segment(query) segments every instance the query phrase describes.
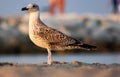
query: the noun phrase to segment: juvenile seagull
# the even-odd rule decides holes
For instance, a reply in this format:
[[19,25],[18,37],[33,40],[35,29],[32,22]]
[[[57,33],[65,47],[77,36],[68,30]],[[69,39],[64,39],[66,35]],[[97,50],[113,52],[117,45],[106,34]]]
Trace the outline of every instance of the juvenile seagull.
[[33,43],[40,47],[45,48],[47,49],[48,53],[48,64],[50,65],[52,61],[51,57],[52,53],[51,55],[51,50],[58,50],[73,49],[82,49],[91,50],[97,48],[94,46],[83,43],[80,41],[74,38],[68,36],[59,31],[56,30],[50,27],[49,27],[42,22],[39,15],[40,15],[39,12],[39,6],[35,4],[29,4],[28,6],[21,9],[22,11],[26,11],[30,14],[29,21],[29,36]]

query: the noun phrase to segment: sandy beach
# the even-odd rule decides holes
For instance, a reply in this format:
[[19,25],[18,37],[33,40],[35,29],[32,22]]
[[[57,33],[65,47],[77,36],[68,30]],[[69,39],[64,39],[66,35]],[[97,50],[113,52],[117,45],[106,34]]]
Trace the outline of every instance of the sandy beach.
[[30,64],[26,64],[10,63],[0,63],[0,77],[119,77],[120,75],[120,64],[106,64],[108,65],[104,64],[96,63],[88,64],[88,63],[73,61],[75,62],[53,62],[53,64],[48,66],[46,62],[42,63]]

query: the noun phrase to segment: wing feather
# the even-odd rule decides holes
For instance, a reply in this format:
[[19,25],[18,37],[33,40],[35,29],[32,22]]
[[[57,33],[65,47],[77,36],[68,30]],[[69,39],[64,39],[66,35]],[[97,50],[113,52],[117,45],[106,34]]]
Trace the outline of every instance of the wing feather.
[[[42,38],[46,40],[44,41],[46,41],[50,44],[60,45],[64,46],[65,45],[73,44],[78,42],[79,41],[75,39],[66,35],[61,32],[54,29],[50,27],[42,26],[44,27],[39,27],[39,31],[38,29],[39,32],[35,31],[37,32],[37,36],[38,35]],[[80,41],[79,42],[80,44]]]

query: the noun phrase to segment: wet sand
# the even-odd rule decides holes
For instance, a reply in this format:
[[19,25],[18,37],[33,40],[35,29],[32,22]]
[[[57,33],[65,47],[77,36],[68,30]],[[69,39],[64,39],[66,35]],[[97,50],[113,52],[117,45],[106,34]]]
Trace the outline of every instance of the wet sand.
[[120,75],[120,64],[115,64],[117,63],[112,64],[108,64],[92,63],[92,64],[81,62],[73,61],[75,62],[53,62],[53,64],[48,66],[46,62],[42,63],[30,64],[26,64],[10,63],[0,63],[0,77],[119,77]]

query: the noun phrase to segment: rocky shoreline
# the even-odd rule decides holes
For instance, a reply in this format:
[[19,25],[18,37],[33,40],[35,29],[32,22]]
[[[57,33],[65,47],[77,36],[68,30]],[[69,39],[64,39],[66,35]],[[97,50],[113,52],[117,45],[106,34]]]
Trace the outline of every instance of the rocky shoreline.
[[[85,14],[87,15],[70,14],[66,14],[62,16],[56,16],[52,17],[48,16],[47,15],[46,13],[42,13],[41,16],[42,21],[44,22],[51,27],[52,27],[63,32],[64,33],[75,38],[79,39],[84,42],[95,45],[98,47],[98,51],[112,52],[119,51],[120,49],[120,35],[119,37],[120,31],[120,25],[119,21],[115,20],[115,17],[111,15],[101,16],[103,15],[93,15]],[[28,16],[26,15],[24,16],[16,16],[0,17],[0,47],[1,45],[0,51],[1,51],[0,53],[28,53],[25,51],[29,51],[29,53],[34,53],[34,51],[38,51],[42,50],[42,49],[35,46],[33,44],[30,40],[28,36]],[[117,18],[119,17],[118,15]]]

